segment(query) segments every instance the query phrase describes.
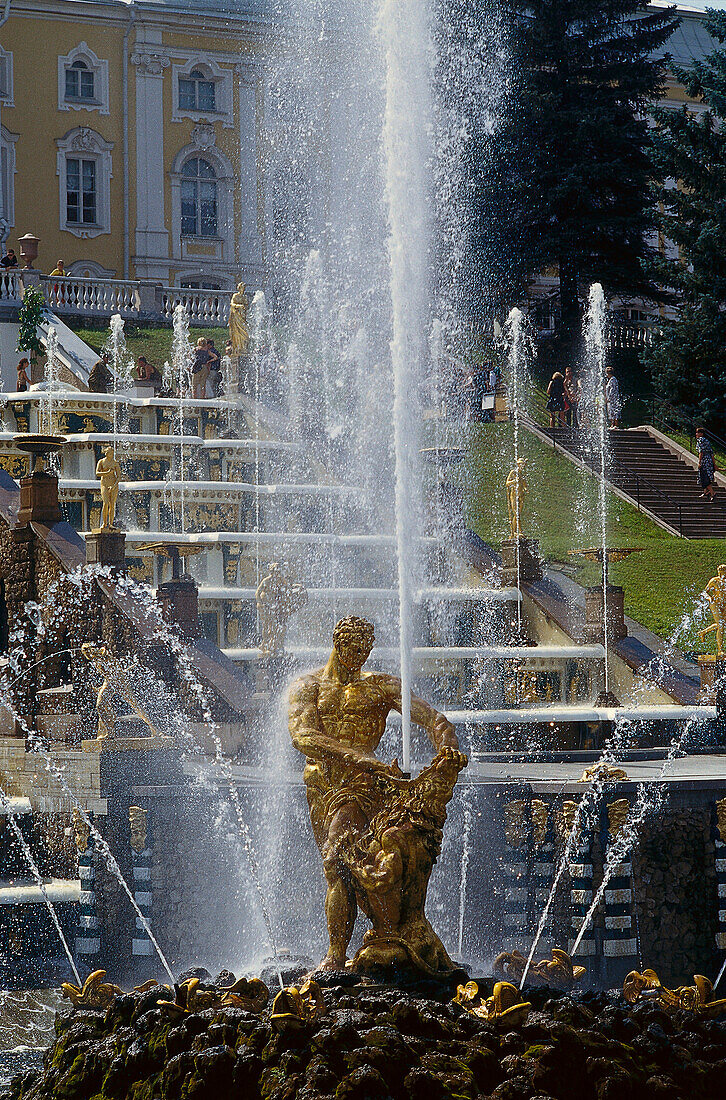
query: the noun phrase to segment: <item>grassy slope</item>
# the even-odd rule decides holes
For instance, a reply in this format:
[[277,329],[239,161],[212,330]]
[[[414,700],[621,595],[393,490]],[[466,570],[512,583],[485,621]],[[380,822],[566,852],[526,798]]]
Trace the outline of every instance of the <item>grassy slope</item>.
[[[668,637],[686,612],[695,610],[695,600],[721,561],[726,560],[726,552],[722,540],[685,541],[669,535],[628,504],[609,492],[607,496],[607,525],[609,546],[644,547],[644,551],[612,566],[611,579],[625,588],[626,612],[659,635]],[[539,537],[544,555],[550,560],[564,562],[577,569],[576,579],[583,584],[597,583],[598,566],[568,556],[567,550],[601,543],[597,481],[525,430],[520,437],[521,452],[527,457],[529,488],[524,524],[526,534]],[[504,483],[513,459],[513,428],[508,423],[473,427],[467,460],[454,476],[468,486],[470,526],[485,540],[498,546],[508,533]],[[698,642],[695,629],[678,638],[683,647],[706,651]]]
[[[143,353],[149,361],[161,368],[165,360],[171,359],[172,327],[158,327],[138,328],[129,324],[126,330],[126,340],[128,349],[135,359]],[[108,338],[109,333],[107,328],[74,327],[74,331],[93,349],[100,352]],[[214,339],[217,350],[222,350],[228,338],[226,329],[216,328],[190,328],[190,335],[193,341],[201,337]]]

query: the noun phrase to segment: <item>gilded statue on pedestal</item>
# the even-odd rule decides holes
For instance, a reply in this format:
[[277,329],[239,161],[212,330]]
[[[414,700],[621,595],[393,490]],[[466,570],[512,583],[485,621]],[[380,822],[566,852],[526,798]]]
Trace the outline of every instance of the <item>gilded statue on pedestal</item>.
[[247,356],[249,352],[250,337],[247,322],[248,305],[244,283],[240,282],[235,293],[231,297],[230,305],[229,330],[233,356]]
[[525,495],[529,492],[525,474],[526,458],[519,458],[516,467],[510,471],[506,482],[507,502],[511,536],[512,540],[521,538],[523,534],[522,519]]
[[699,633],[701,641],[705,640],[706,635],[715,632],[716,636],[716,657],[724,657],[723,641],[726,624],[726,564],[718,565],[717,576],[710,579],[705,589],[705,593],[708,599],[710,608],[714,620],[714,624]]
[[109,446],[105,449],[103,458],[98,461],[96,468],[96,476],[100,481],[100,488],[102,503],[101,530],[115,530],[114,524],[121,474],[121,467],[115,457],[113,448]]
[[308,594],[304,586],[291,580],[274,561],[269,567],[269,572],[258,585],[256,592],[256,604],[259,617],[261,634],[260,647],[263,655],[275,657],[283,654],[289,618],[307,604]]
[[[327,887],[325,907],[330,946],[320,968],[337,971],[346,966],[360,972],[386,967],[402,967],[432,975],[450,974],[455,968],[424,913],[429,878],[440,851],[447,806],[466,758],[460,751],[454,728],[445,716],[417,697],[411,697],[411,719],[425,730],[437,753],[432,763],[416,779],[407,780],[396,763],[386,764],[374,755],[391,711],[401,711],[401,681],[396,676],[362,670],[374,644],[374,628],[368,621],[351,616],[340,621],[333,632],[333,650],[326,666],[295,681],[290,692],[289,727],[294,746],[307,757],[304,775],[314,836],[322,855]],[[346,956],[359,906],[373,923],[358,954],[349,964]]]
[[117,694],[127,703],[133,713],[147,728],[152,738],[161,741],[168,741],[168,737],[160,732],[151,720],[121,664],[110,655],[106,646],[83,643],[81,649],[83,656],[94,666],[104,679],[97,693],[96,708],[98,716],[97,741],[114,741],[119,718],[116,709],[111,702]]

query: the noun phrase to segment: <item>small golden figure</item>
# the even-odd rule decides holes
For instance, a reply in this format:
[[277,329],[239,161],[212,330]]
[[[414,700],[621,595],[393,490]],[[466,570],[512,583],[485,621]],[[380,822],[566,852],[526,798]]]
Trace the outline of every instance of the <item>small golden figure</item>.
[[290,688],[289,729],[294,746],[306,757],[304,776],[314,836],[322,855],[327,887],[325,908],[330,944],[320,969],[337,970],[344,968],[359,904],[373,924],[351,966],[355,969],[402,963],[431,974],[452,971],[453,965],[423,913],[428,881],[440,849],[445,808],[466,757],[460,753],[454,728],[446,718],[422,700],[411,696],[411,720],[424,728],[437,752],[432,765],[409,783],[395,761],[389,766],[373,755],[384,733],[388,713],[402,710],[401,679],[382,673],[361,671],[374,645],[374,628],[368,621],[352,616],[339,621],[333,633],[333,650],[326,666],[299,678]]
[[96,477],[100,479],[100,488],[102,503],[101,530],[116,530],[114,524],[121,474],[121,467],[114,455],[113,448],[109,446],[105,449],[104,456],[96,465]]
[[705,589],[714,621],[712,625],[699,633],[700,640],[704,641],[707,634],[715,632],[716,636],[717,649],[716,656],[720,657],[724,656],[723,642],[724,630],[726,626],[726,564],[718,565],[717,576],[710,579]]
[[523,534],[522,519],[525,495],[529,492],[525,474],[526,458],[519,458],[516,467],[510,471],[506,482],[507,502],[511,536],[512,540],[521,538]]
[[288,622],[291,616],[307,604],[308,594],[303,585],[291,581],[278,564],[273,562],[269,567],[269,574],[262,579],[256,590],[256,604],[260,622],[261,634],[260,649],[265,656],[279,656],[284,650]]
[[229,332],[232,345],[232,356],[247,356],[249,352],[250,335],[247,323],[248,304],[245,292],[245,284],[240,282],[230,301]]
[[90,643],[82,643],[81,650],[84,657],[95,666],[104,679],[97,693],[96,707],[98,715],[98,741],[115,740],[118,716],[111,700],[118,694],[128,705],[136,716],[147,727],[152,738],[161,741],[169,741],[168,737],[159,731],[150,718],[124,671],[123,666],[110,655],[105,645],[95,646]]
[[147,837],[147,825],[148,811],[138,806],[129,806],[130,841],[132,849],[138,854],[144,851],[146,847]]

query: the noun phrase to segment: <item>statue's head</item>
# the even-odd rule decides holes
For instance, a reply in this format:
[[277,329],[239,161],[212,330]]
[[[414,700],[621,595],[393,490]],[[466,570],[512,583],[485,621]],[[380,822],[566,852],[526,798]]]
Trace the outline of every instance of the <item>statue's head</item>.
[[522,472],[526,466],[527,461],[525,457],[522,457],[517,460],[518,467]]
[[113,448],[109,446],[104,450],[104,457],[109,460],[113,458]]
[[373,624],[366,620],[355,616],[348,616],[338,621],[333,634],[333,644],[338,657],[342,665],[351,672],[360,670],[368,658],[373,647],[375,637]]
[[718,575],[722,578],[726,578],[726,564],[722,564],[718,566]]
[[245,294],[246,288],[246,284],[243,282],[239,282],[237,285],[237,293],[243,295]]

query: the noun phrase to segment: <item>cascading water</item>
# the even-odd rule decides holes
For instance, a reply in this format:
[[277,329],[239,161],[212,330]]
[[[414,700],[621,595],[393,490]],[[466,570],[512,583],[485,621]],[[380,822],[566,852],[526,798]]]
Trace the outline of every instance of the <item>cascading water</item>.
[[[174,309],[173,324],[172,359],[174,381],[177,388],[177,431],[179,438],[179,454],[176,475],[179,483],[180,520],[182,534],[186,532],[186,496],[185,487],[186,469],[185,446],[185,414],[186,404],[192,392],[192,369],[194,355],[189,336],[189,315],[185,306],[180,302]],[[175,475],[172,467],[171,475]]]
[[419,401],[421,368],[424,356],[423,335],[429,330],[429,268],[431,183],[428,121],[431,117],[428,6],[425,0],[382,0],[379,23],[386,59],[386,93],[383,130],[386,194],[390,233],[389,245],[392,322],[391,354],[394,382],[395,497],[399,603],[400,664],[402,692],[402,755],[404,772],[411,766],[411,696],[414,586],[417,573],[417,539],[420,528],[420,506],[417,498],[420,421]]
[[128,417],[128,406],[123,403],[119,411],[120,396],[126,394],[133,383],[132,360],[127,350],[123,319],[120,314],[113,314],[110,320],[110,332],[104,348],[110,357],[113,380],[113,447],[114,457],[118,457],[120,434],[127,431]]
[[585,326],[586,358],[586,401],[591,439],[599,457],[598,499],[602,561],[603,618],[604,672],[604,689],[606,700],[609,696],[608,558],[607,551],[607,490],[606,475],[609,449],[608,440],[607,405],[605,395],[605,374],[607,310],[603,289],[599,282],[591,286]]
[[49,326],[46,341],[46,359],[44,371],[45,391],[41,406],[44,412],[43,422],[43,431],[50,436],[56,433],[57,425],[56,401],[59,388],[60,370],[60,361],[58,357],[58,339],[57,332],[54,326]]
[[0,787],[0,805],[3,809],[37,886],[42,896],[78,986],[82,985],[79,973],[55,908],[46,888],[45,883],[27,842],[12,811],[12,806],[5,792]]

